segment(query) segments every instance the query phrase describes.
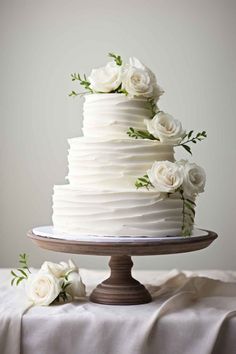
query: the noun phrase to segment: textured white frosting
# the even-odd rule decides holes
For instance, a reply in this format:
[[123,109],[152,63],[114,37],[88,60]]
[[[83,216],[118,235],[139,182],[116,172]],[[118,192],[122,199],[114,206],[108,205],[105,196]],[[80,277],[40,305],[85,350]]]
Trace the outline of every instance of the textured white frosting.
[[174,162],[174,152],[172,146],[159,144],[155,141],[150,140],[134,139],[127,138],[125,139],[112,139],[80,137],[69,140],[70,149],[68,158],[69,164],[69,170],[68,179],[70,184],[75,187],[85,190],[107,190],[114,191],[127,189],[128,190],[135,190],[135,182],[138,177],[142,177],[151,166],[154,160],[169,160]]
[[147,129],[143,119],[147,118],[151,118],[152,113],[150,103],[144,98],[130,98],[123,94],[91,94],[85,96],[85,100],[83,112],[84,119],[83,124],[83,132],[85,137],[96,137],[123,138],[127,137],[126,131],[131,127],[142,130]]
[[76,189],[69,185],[64,186],[55,186],[53,200],[53,221],[55,229],[61,232],[65,232],[70,234],[85,235],[114,236],[124,236],[128,237],[137,236],[141,236],[158,237],[179,235],[181,231],[182,221],[182,202],[178,194],[172,195],[164,200],[158,193],[146,190],[139,190],[131,192],[101,192],[83,191]]
[[146,129],[144,119],[151,117],[150,103],[144,98],[129,98],[122,94],[92,94],[85,97],[84,112],[84,123],[83,130],[85,137],[69,139],[70,146],[68,159],[69,163],[68,185],[54,187],[53,204],[53,222],[55,230],[74,235],[125,236],[130,237],[141,236],[160,237],[180,235],[182,224],[182,201],[178,193],[165,198],[154,190],[136,189],[135,182],[137,178],[143,176],[155,161],[167,160],[174,161],[174,155],[173,146],[161,144],[156,141],[129,138],[126,133],[129,128]]

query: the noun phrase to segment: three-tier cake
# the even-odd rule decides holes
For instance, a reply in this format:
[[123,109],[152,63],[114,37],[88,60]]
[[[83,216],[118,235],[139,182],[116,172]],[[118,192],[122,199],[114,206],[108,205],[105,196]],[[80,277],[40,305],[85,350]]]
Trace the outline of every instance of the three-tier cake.
[[[85,96],[83,115],[83,137],[69,139],[69,163],[68,184],[54,186],[53,203],[53,224],[56,231],[73,235],[128,237],[160,237],[186,235],[191,235],[194,222],[196,195],[204,190],[205,180],[204,170],[197,165],[186,160],[175,161],[173,148],[179,146],[191,153],[190,144],[201,140],[207,135],[204,131],[194,135],[193,131],[186,133],[180,122],[158,108],[156,103],[163,91],[159,86],[153,73],[135,58],[130,59],[129,64],[124,64],[120,56],[110,54],[114,60],[104,67],[92,70],[88,79],[77,74],[72,75],[73,81],[78,81],[88,92]],[[76,92],[72,91],[71,95],[76,96]]]

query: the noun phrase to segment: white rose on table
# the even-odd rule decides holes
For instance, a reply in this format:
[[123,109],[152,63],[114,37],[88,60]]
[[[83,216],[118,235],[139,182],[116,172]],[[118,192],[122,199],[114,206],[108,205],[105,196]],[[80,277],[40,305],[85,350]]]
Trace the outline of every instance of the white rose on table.
[[160,140],[161,143],[167,143],[171,145],[174,145],[179,143],[182,139],[185,133],[185,130],[183,130],[181,122],[178,120],[173,118],[170,114],[161,111],[155,115],[153,119],[150,120],[146,119],[145,121],[147,128],[148,132]]
[[85,286],[82,281],[78,268],[72,260],[71,259],[67,262],[69,263],[63,261],[63,262],[58,263],[48,262],[44,262],[42,266],[41,267],[40,271],[45,272],[51,273],[54,276],[62,281],[65,277],[66,275],[66,282],[70,282],[70,284],[66,289],[66,293],[68,293],[72,298],[79,297],[84,297],[86,294]]
[[126,90],[129,96],[133,97],[137,96],[141,96],[149,98],[153,98],[156,102],[160,95],[165,92],[157,85],[155,75],[151,71],[151,70],[144,65],[136,58],[130,58],[129,63],[124,67],[124,71],[122,77],[122,88]]
[[86,289],[81,277],[79,273],[79,269],[78,268],[72,260],[71,259],[68,261],[68,265],[66,262],[60,262],[60,264],[63,264],[68,266],[68,270],[66,274],[67,276],[67,281],[71,283],[70,284],[67,288],[66,290],[68,294],[70,294],[72,298],[81,297],[85,297],[86,293]]
[[185,194],[191,196],[204,192],[205,185],[206,181],[206,174],[203,168],[198,165],[195,163],[191,163],[186,160],[179,160],[178,165],[183,167],[184,178],[183,179],[183,189]]
[[67,293],[71,295],[72,299],[78,297],[85,297],[86,293],[86,291],[84,283],[82,281],[80,274],[77,272],[70,272],[67,277],[68,280],[71,284],[66,288]]
[[150,181],[155,188],[160,192],[172,193],[174,192],[182,185],[183,181],[183,168],[175,163],[173,163],[169,161],[156,161],[152,166],[147,172]]
[[37,273],[31,275],[27,281],[25,289],[28,299],[36,305],[46,306],[52,303],[56,299],[59,294],[61,290],[61,280],[49,272],[41,271]]
[[113,91],[117,89],[121,84],[122,66],[118,65],[114,62],[107,62],[106,66],[95,69],[93,69],[89,77],[88,76],[88,80],[90,83],[90,87],[93,91],[97,92],[108,93]]
[[59,278],[64,276],[69,270],[70,269],[68,264],[65,262],[55,263],[47,261],[45,261],[42,265],[40,270],[47,272],[51,272],[55,277]]
[[46,261],[42,264],[41,269],[42,271],[46,271],[46,272],[50,271],[53,275],[59,278],[60,277],[64,277],[67,272],[72,271],[77,271],[78,273],[78,268],[71,259],[67,262],[69,263],[63,261],[59,263],[55,263]]

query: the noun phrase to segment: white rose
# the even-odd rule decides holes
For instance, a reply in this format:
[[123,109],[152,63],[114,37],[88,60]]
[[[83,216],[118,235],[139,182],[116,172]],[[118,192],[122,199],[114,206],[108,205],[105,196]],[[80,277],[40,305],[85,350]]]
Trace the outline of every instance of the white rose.
[[169,161],[156,161],[152,166],[147,172],[150,181],[153,185],[159,192],[163,192],[172,193],[174,192],[182,185],[183,181],[183,168],[175,163],[173,163]]
[[138,59],[134,58],[130,58],[129,63],[125,66],[124,71],[122,77],[122,88],[126,90],[131,97],[137,96],[141,96],[149,98],[153,98],[156,102],[159,97],[164,92],[157,84],[155,75],[151,71],[151,70],[141,63]]
[[65,274],[69,269],[69,267],[67,263],[66,262],[56,263],[45,261],[42,265],[40,271],[51,272],[52,274],[53,275],[58,278],[63,277]]
[[186,195],[193,196],[200,193],[204,192],[205,185],[206,181],[206,174],[203,168],[198,165],[194,163],[191,163],[186,160],[179,160],[178,164],[183,166],[184,179],[183,180],[183,186],[184,192]]
[[79,297],[84,297],[86,294],[85,286],[84,283],[83,283],[80,275],[77,270],[77,272],[70,272],[68,275],[68,280],[71,284],[67,287],[66,292],[70,294],[72,298]]
[[117,65],[113,60],[112,62],[108,62],[106,66],[95,69],[93,69],[89,77],[88,76],[88,80],[90,83],[90,87],[93,91],[98,92],[108,93],[113,91],[115,90],[120,86],[121,82],[122,66]]
[[78,270],[78,268],[74,262],[70,259],[69,259],[68,263],[64,262],[65,261],[60,262],[60,266],[61,265],[65,267],[65,270],[67,267],[67,272],[70,271],[77,272]]
[[59,294],[61,290],[60,280],[52,274],[47,272],[41,271],[39,271],[39,272],[30,276],[26,284],[26,288],[25,288],[28,299],[34,303],[36,305],[46,306],[52,303],[56,298]]
[[146,123],[148,132],[160,140],[161,143],[167,143],[173,145],[178,144],[182,139],[185,133],[185,130],[183,130],[181,123],[179,120],[175,119],[169,114],[161,111],[155,115],[153,119],[150,120],[146,119],[145,122]]
[[67,262],[69,263],[63,261],[59,263],[56,263],[45,261],[42,265],[40,270],[47,272],[51,272],[56,278],[64,277],[67,272],[74,271],[78,271],[78,268],[71,259]]

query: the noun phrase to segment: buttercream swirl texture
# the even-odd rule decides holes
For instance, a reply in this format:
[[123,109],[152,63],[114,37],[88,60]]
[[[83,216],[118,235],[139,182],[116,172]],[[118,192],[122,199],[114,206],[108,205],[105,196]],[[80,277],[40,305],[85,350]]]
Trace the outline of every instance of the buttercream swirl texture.
[[138,97],[134,98],[127,97],[123,94],[93,94],[85,96],[85,100],[83,112],[84,117],[83,130],[84,137],[96,137],[123,138],[128,137],[126,133],[131,126],[137,129],[144,130],[146,127],[145,118],[150,119],[152,115],[151,106],[147,99]]
[[131,237],[144,236],[154,237],[173,236],[179,234],[182,223],[182,205],[181,200],[178,195],[172,195],[171,197],[163,199],[161,195],[155,192],[148,191],[118,192],[100,192],[84,191],[74,188],[69,185],[63,186],[54,186],[53,206],[53,222],[55,227],[58,231],[76,235],[121,236]]
[[112,139],[79,137],[69,140],[70,149],[68,158],[69,164],[69,169],[68,180],[71,185],[84,190],[105,190],[114,191],[126,189],[130,191],[135,189],[134,181],[148,169],[152,164],[153,159],[174,161],[173,147],[168,145],[162,145],[150,140]]
[[69,139],[69,154],[68,158],[69,168],[67,179],[70,184],[62,186],[54,186],[53,203],[53,222],[55,230],[69,234],[86,235],[137,237],[160,237],[180,235],[182,224],[182,200],[179,194],[175,193],[167,197],[153,190],[136,190],[135,185],[135,180],[151,167],[154,161],[174,161],[174,153],[173,146],[146,139],[132,139],[126,134],[130,126],[142,130],[146,127],[145,119],[151,119],[150,104],[147,99],[139,97],[131,98],[121,94],[113,94],[93,94],[85,96],[84,113],[84,123],[83,127],[84,137]]

